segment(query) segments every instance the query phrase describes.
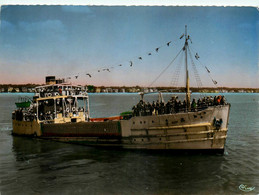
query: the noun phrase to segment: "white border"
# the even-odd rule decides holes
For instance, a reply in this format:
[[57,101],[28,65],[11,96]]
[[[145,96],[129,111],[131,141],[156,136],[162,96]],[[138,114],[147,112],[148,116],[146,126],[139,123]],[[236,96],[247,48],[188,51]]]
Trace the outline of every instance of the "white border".
[[0,6],[3,5],[94,5],[98,6],[102,5],[109,6],[134,6],[132,5],[141,6],[244,6],[259,7],[259,0],[4,0],[4,2],[0,2]]

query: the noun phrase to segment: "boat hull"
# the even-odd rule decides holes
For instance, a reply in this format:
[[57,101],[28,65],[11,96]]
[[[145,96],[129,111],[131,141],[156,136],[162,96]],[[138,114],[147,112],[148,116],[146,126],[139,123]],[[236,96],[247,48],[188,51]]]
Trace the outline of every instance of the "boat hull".
[[[221,105],[208,108],[198,112],[179,113],[173,114],[142,116],[133,117],[127,120],[108,121],[100,122],[82,122],[74,123],[52,124],[39,124],[35,121],[31,122],[13,120],[13,133],[17,135],[33,135],[41,138],[64,142],[98,146],[110,146],[131,149],[144,149],[165,150],[169,149],[180,150],[224,150],[226,139],[230,105]],[[214,125],[221,120],[220,126]]]

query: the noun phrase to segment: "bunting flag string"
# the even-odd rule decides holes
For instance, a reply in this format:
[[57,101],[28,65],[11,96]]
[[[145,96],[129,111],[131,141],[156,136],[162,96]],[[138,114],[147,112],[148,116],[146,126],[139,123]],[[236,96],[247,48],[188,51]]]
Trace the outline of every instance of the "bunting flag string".
[[196,60],[197,59],[198,60],[200,58],[197,52],[195,55]]
[[191,61],[194,75],[195,81],[196,79],[196,83],[198,87],[198,88],[202,87],[202,82],[200,78],[200,76],[196,68],[196,66],[193,59],[192,54],[192,53],[189,46],[187,46],[187,48],[189,52],[188,54],[189,54]]
[[[153,50],[148,52],[144,55],[139,55],[134,57],[130,60],[128,60],[128,64],[127,66],[127,61],[123,62],[125,63],[121,63],[117,65],[115,66],[117,67],[121,67],[126,66],[133,67],[135,62],[138,62],[135,60],[142,61],[147,58],[144,58],[145,55],[150,56],[151,56],[154,54],[160,53],[160,50],[164,47],[169,47],[171,46],[179,40],[180,39],[175,39],[173,42],[173,40],[169,41],[162,45],[158,47],[157,47]],[[88,71],[81,74],[71,75],[66,78],[67,79],[73,79],[71,78],[77,79],[82,76],[79,75],[84,75],[89,79],[93,77],[94,72],[100,73],[103,72],[111,72],[111,70],[115,67],[113,66],[106,66],[90,71],[88,69]],[[183,33],[179,38],[182,39],[184,35]]]
[[210,72],[210,70],[205,66],[206,69],[209,74]]
[[[200,65],[204,67],[206,70],[210,78],[214,85],[217,85],[219,83],[217,81],[213,79],[210,73],[212,72],[208,69],[208,67],[204,65],[203,65],[199,59],[200,57],[196,51],[195,56],[196,60],[200,63]],[[191,50],[193,52],[192,48],[190,47],[189,47]]]

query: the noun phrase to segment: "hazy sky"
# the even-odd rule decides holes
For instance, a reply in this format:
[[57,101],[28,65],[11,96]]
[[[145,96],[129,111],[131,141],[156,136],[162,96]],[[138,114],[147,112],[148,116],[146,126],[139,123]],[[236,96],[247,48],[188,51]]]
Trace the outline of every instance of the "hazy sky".
[[[193,43],[189,45],[193,51],[193,58],[204,86],[214,86],[205,68],[194,58],[194,53],[199,53],[201,63],[211,71],[210,76],[219,83],[219,86],[238,87],[259,87],[258,46],[259,15],[257,8],[219,7],[132,7],[60,6],[3,6],[1,10],[0,55],[0,83],[43,83],[46,75],[55,75],[59,77],[72,77],[71,82],[83,84],[104,85],[124,85],[129,86],[133,85],[148,86],[173,59],[183,46],[184,40],[179,38],[184,32],[184,27],[188,24],[188,31]],[[172,65],[152,86],[170,86],[173,79],[179,63],[184,61],[181,54]],[[183,85],[184,75],[182,66],[178,85]],[[195,79],[191,79],[191,85],[195,86]],[[172,41],[169,47],[165,46],[168,41]],[[155,48],[163,46],[157,53]],[[192,64],[190,63],[188,68],[192,71]],[[102,70],[109,67],[110,72]],[[91,78],[85,74],[91,73]],[[134,62],[130,68],[130,61]],[[147,54],[151,52],[151,57]],[[142,56],[142,60],[137,58]],[[189,73],[192,78],[193,73]],[[78,79],[74,78],[79,75]]]

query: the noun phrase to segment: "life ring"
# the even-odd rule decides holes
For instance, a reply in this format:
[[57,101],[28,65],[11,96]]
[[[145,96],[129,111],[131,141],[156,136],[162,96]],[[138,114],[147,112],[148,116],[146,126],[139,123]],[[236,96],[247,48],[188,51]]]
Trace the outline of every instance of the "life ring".
[[66,108],[66,112],[69,112],[69,108]]
[[47,96],[50,97],[53,95],[50,93],[48,93]]
[[55,96],[58,96],[60,94],[57,92],[55,92]]
[[75,107],[72,107],[72,110],[73,112],[77,110],[76,109]]

